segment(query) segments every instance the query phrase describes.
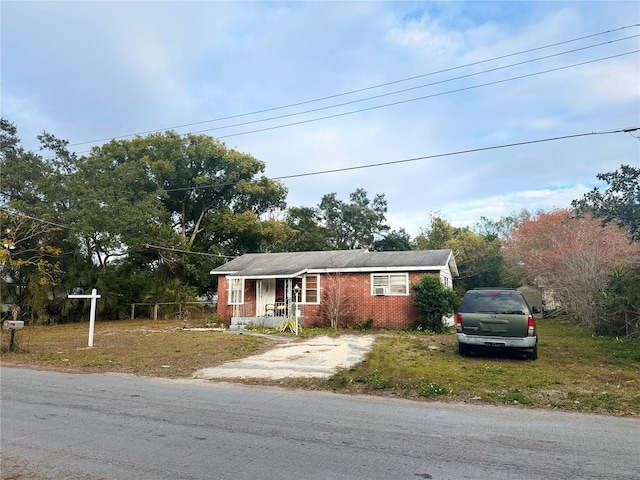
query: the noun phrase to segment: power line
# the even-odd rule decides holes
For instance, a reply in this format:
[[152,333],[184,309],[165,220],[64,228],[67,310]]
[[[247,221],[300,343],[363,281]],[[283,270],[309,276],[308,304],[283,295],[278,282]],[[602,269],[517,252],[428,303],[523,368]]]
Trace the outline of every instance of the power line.
[[[590,132],[538,139],[491,146],[430,155],[390,161],[326,170],[279,176],[269,178],[272,180],[281,180],[326,174],[398,164],[430,159],[473,153],[477,152],[535,144],[589,136],[636,132],[640,130],[638,126],[627,127],[602,131]],[[214,188],[239,184],[242,181],[234,181],[211,185],[204,185],[163,190],[166,192],[191,191]],[[35,218],[0,207],[0,209],[10,214],[21,215],[29,218],[65,228],[69,228],[67,226],[56,224]]]
[[[172,247],[165,247],[154,245],[149,244],[145,244],[145,248],[153,248],[172,251],[176,252],[207,256],[225,258],[236,258],[235,256],[231,256],[219,254],[212,254],[208,253],[191,251],[179,249]],[[18,216],[42,223],[66,229],[70,228],[69,226],[60,224],[24,214],[20,212],[10,210],[0,206],[0,210],[10,215]]]
[[278,180],[303,177],[314,175],[333,173],[368,168],[398,164],[430,159],[459,155],[506,148],[569,139],[587,136],[602,135],[617,133],[636,131],[640,130],[640,127],[633,127],[629,128],[619,129],[614,130],[576,134],[519,142],[487,147],[483,147],[427,156],[417,157],[399,160],[383,162],[372,164],[335,169],[316,172],[290,175],[272,178]]
[[[640,52],[640,48],[632,51],[592,60],[523,75],[508,78],[471,86],[423,96],[394,102],[351,111],[284,124],[219,136],[215,137],[221,139],[283,128],[303,124],[360,113],[413,102],[417,101],[480,88],[544,74],[581,66],[632,54]],[[198,131],[192,133],[202,133],[215,129],[207,129]]]
[[145,244],[145,248],[154,248],[158,249],[171,251],[175,252],[206,256],[225,258],[237,258],[234,256],[225,255],[219,254],[213,254],[202,252],[198,252],[179,249],[172,247],[165,247],[149,244]]
[[[628,133],[640,130],[638,126],[611,130],[574,134],[512,143],[457,151],[398,160],[367,164],[320,171],[271,177],[271,180],[281,180],[319,175],[391,165],[430,159],[459,155],[491,150],[534,144],[588,136],[612,134],[617,133]],[[234,185],[240,182],[237,181],[213,185],[205,185],[164,190],[166,192],[196,190]]]
[[[399,164],[444,157],[460,155],[498,149],[576,138],[588,136],[613,134],[616,133],[627,133],[631,134],[640,130],[639,126],[593,132],[567,135],[512,143],[457,151],[385,162],[382,162],[342,168],[273,177],[272,180],[281,180],[350,171],[354,170]],[[203,252],[197,252],[184,250],[173,247],[166,247],[149,244],[145,244],[145,248],[152,248],[190,254],[222,258],[236,258],[233,256],[218,254],[211,254]],[[17,212],[12,211],[0,206],[0,210],[4,211],[9,214],[21,216],[36,221],[62,228],[70,228],[67,226],[63,225],[41,219]],[[205,186],[177,189],[166,190],[166,192],[217,187],[225,185],[231,185],[240,183],[236,181],[212,186]]]
[[[328,174],[370,168],[407,163],[412,162],[479,152],[542,143],[589,136],[614,134],[617,133],[627,133],[631,134],[640,130],[638,126],[629,127],[616,129],[567,135],[491,146],[417,157],[341,168],[272,177],[271,180],[281,180]],[[213,254],[183,250],[172,247],[165,247],[149,244],[145,244],[145,248],[153,248],[191,254],[224,258],[234,258],[236,257],[217,254]],[[21,216],[36,221],[62,228],[69,228],[68,226],[55,223],[10,210],[0,206],[0,210],[12,215]],[[218,187],[237,184],[240,182],[236,181],[215,185],[191,187],[165,190],[165,192],[192,190]]]
[[[320,121],[384,108],[442,96],[499,84],[568,69],[595,63],[640,52],[640,49],[627,52],[554,68],[485,83],[412,98],[355,110],[288,123],[230,134],[215,137],[221,139],[278,129]],[[290,114],[270,119],[248,122],[232,126],[251,124],[269,120],[293,116],[299,114]],[[190,133],[197,134],[228,127],[219,127],[215,128],[207,129],[196,131]],[[323,110],[331,107],[322,107],[308,112]],[[503,67],[500,67],[492,70],[498,70]],[[356,101],[347,103],[356,103]],[[466,76],[472,76],[472,74]]]
[[69,228],[68,226],[59,224],[49,221],[34,217],[27,215],[23,213],[11,210],[4,207],[0,206],[0,210],[10,215],[20,216],[25,218],[54,226],[62,228]]
[[[631,28],[640,27],[640,23],[625,26],[563,41],[503,55],[423,74],[371,86],[336,94],[321,97],[313,99],[265,109],[207,120],[140,132],[112,137],[74,143],[67,146],[75,146],[95,143],[158,132],[167,130],[171,130],[220,121],[243,117],[285,109],[354,94],[383,87],[456,70],[516,56],[583,40],[620,31]],[[594,46],[597,46],[607,43],[611,43],[618,40],[609,41]]]
[[[450,82],[501,70],[531,63],[592,48],[616,42],[639,37],[640,34],[624,38],[598,44],[540,57],[524,61],[485,70],[429,83],[364,98],[303,111],[239,123],[190,132],[194,134],[237,127],[297,116],[335,108],[354,104],[407,92]],[[445,92],[440,95],[446,94],[450,92]],[[417,99],[422,99],[422,96]]]

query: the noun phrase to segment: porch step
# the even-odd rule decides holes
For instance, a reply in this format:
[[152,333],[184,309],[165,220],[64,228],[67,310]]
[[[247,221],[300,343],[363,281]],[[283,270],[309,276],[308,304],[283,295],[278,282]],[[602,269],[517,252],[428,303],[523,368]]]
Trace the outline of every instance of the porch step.
[[244,330],[246,326],[252,325],[256,325],[261,326],[272,328],[277,328],[284,319],[286,317],[270,316],[266,316],[264,317],[232,317],[230,327],[229,325],[229,330],[234,331],[240,331]]
[[243,318],[239,317],[235,317],[231,319],[231,323],[228,330],[235,331],[241,331],[245,330],[245,327],[254,323],[255,323],[255,319],[251,317]]

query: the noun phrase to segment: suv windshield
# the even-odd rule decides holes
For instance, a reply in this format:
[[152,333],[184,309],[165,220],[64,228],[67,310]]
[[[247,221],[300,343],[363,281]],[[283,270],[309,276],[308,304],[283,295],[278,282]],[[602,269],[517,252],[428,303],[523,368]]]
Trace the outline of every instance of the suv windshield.
[[521,294],[514,292],[486,291],[488,292],[475,292],[471,294],[465,295],[458,311],[462,313],[484,313],[507,314],[529,314],[529,307]]

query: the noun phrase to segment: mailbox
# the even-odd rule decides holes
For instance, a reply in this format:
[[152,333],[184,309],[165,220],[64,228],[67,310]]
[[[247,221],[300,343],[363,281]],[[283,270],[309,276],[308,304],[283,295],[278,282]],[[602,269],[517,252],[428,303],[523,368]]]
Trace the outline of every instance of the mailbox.
[[24,321],[17,321],[7,320],[3,322],[3,328],[9,330],[13,330],[20,329],[24,327]]

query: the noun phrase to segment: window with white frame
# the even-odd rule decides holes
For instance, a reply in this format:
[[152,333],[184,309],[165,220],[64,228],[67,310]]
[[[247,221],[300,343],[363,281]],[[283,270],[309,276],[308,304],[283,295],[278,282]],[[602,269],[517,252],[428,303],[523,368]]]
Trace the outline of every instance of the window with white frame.
[[401,273],[399,274],[371,274],[371,294],[375,296],[408,295],[409,290],[408,273]]
[[319,303],[319,275],[307,275],[303,277],[303,303]]
[[299,301],[302,303],[306,303],[315,304],[319,303],[320,295],[320,280],[319,275],[306,275],[301,278],[296,278],[294,281],[294,286],[300,286],[300,296]]
[[240,305],[244,303],[244,279],[240,278],[229,278],[229,299],[228,301],[229,305]]

